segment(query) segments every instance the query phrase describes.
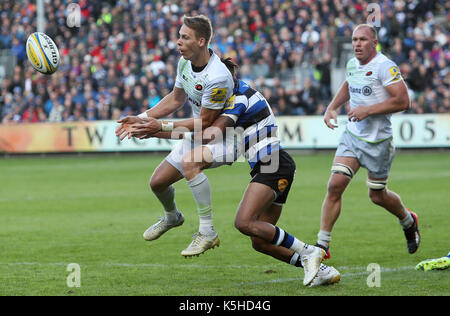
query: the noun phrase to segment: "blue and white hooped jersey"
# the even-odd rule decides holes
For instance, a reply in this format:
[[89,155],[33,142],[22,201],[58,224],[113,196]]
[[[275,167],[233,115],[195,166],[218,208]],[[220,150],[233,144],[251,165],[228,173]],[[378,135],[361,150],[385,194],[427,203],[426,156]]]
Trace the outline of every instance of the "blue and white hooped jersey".
[[263,95],[239,79],[238,86],[234,90],[234,94],[225,105],[222,115],[226,115],[235,121],[235,128],[242,128],[243,132],[242,136],[244,141],[244,156],[248,161],[252,169],[261,159],[268,155],[281,149],[280,142],[278,135],[278,128],[276,124],[275,117],[267,101]]

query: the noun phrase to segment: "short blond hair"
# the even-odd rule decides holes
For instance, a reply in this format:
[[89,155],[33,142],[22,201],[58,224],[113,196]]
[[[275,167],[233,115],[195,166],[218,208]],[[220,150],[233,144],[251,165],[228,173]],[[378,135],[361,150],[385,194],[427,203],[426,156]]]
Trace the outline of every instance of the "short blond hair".
[[196,16],[190,17],[184,15],[183,20],[183,24],[190,28],[194,30],[197,39],[201,38],[205,38],[207,45],[208,46],[211,40],[213,34],[213,30],[211,20],[207,17],[204,15],[200,15]]
[[360,24],[356,26],[353,31],[354,32],[358,29],[362,27],[369,28],[372,33],[373,36],[375,40],[378,40],[377,32],[374,26],[369,24]]

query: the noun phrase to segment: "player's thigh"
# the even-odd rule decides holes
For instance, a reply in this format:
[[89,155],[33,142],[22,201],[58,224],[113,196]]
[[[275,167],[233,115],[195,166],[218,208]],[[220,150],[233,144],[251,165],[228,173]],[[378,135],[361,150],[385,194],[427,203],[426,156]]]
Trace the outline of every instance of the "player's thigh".
[[333,162],[333,164],[341,164],[345,165],[349,167],[353,170],[354,174],[356,174],[360,167],[361,166],[357,158],[355,157],[339,156],[335,156]]
[[150,185],[153,191],[162,191],[169,186],[174,183],[182,179],[184,177],[179,170],[166,160],[163,160],[160,164],[155,170],[152,176],[150,181]]
[[276,225],[280,217],[282,212],[283,204],[273,203],[266,210],[259,215],[258,220],[262,221],[267,222],[273,225]]
[[262,214],[271,206],[275,196],[273,189],[267,185],[255,182],[251,182],[248,186],[240,203],[238,209],[236,216],[235,223],[239,223],[248,222],[255,220]]
[[223,143],[217,142],[210,144],[202,145],[203,149],[202,151],[205,162],[212,162],[207,168],[216,168],[225,165],[231,165],[237,158],[239,156],[237,148],[232,141],[227,138],[227,141]]
[[[328,192],[342,193],[351,181],[351,177],[349,175],[337,172],[332,172],[328,184]],[[360,164],[356,157],[352,157],[340,156],[336,156],[333,161],[333,166],[338,165],[349,167],[352,171],[354,176],[360,168]]]
[[210,149],[206,146],[198,146],[183,156],[182,161],[183,170],[188,167],[197,166],[195,167],[200,167],[202,169],[206,169],[210,167],[212,165],[214,157]]

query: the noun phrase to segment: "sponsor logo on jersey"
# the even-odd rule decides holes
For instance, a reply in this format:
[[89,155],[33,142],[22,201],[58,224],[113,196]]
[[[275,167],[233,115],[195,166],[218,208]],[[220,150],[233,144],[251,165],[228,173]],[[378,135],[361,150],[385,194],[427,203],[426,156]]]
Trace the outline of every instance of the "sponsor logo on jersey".
[[234,95],[228,99],[225,104],[224,109],[225,110],[230,110],[234,108],[235,106],[235,95]]
[[366,73],[366,76],[371,76],[372,75],[372,71],[370,71]]
[[350,86],[349,87],[350,93],[359,94],[363,94],[364,96],[368,96],[372,94],[372,88],[369,86],[365,86],[361,88],[357,88]]
[[203,88],[201,84],[197,84],[195,87],[196,90],[201,91]]
[[372,94],[372,88],[369,86],[364,86],[362,89],[362,93],[364,96],[368,96]]
[[188,100],[194,105],[198,107],[202,106],[201,105],[200,103],[190,97],[188,97]]
[[393,80],[393,81],[397,81],[400,80],[401,76],[401,74],[398,68],[399,67],[394,66],[390,68],[389,67],[389,71]]
[[214,89],[213,89],[210,101],[213,103],[223,103],[226,99],[226,95],[227,89],[225,88],[216,88]]

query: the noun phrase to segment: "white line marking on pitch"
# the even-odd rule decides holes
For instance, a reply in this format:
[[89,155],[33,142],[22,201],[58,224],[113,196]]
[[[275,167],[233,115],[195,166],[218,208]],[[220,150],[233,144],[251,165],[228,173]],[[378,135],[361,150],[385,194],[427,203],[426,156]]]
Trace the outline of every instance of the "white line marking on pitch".
[[[270,283],[281,283],[301,280],[301,278],[288,278],[284,279],[276,279],[272,280],[262,281],[243,283],[237,284],[241,286],[244,285],[258,285]],[[415,266],[402,266],[404,267],[390,268],[381,268],[381,272],[396,272],[406,270],[413,270]],[[361,271],[363,272],[348,273],[344,273],[340,276],[344,278],[349,277],[360,276],[364,275],[368,275],[371,273],[367,271]],[[361,269],[361,267],[342,267],[345,269],[352,270],[357,269]],[[341,269],[339,266],[337,270]]]
[[[100,263],[98,265],[116,267],[143,268],[181,268],[204,269],[256,269],[254,268],[263,269],[275,268],[273,265],[262,266],[240,265],[235,265],[211,266],[196,264],[148,264],[144,263],[140,264],[120,263]],[[364,271],[345,273],[341,274],[342,278],[352,277],[356,277],[369,274],[365,267],[361,266],[349,267],[344,266],[342,267],[337,267],[338,270],[362,270]],[[27,266],[35,265],[44,266],[66,266],[69,264],[60,262],[54,263],[26,262],[13,262],[9,263],[5,262],[0,262],[0,265],[7,265],[16,266],[20,265]],[[242,283],[235,284],[236,286],[249,285],[257,285],[275,283],[281,283],[302,280],[298,277],[296,278],[272,279],[272,280]],[[403,267],[389,268],[381,268],[381,272],[387,273],[408,270],[413,270],[415,266],[401,266]],[[88,267],[97,264],[87,264]]]

